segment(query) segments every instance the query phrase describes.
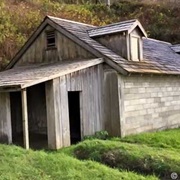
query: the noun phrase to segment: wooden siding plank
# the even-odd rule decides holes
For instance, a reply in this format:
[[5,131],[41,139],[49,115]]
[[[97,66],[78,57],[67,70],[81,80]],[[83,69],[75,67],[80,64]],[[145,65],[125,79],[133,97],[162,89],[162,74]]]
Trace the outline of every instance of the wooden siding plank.
[[105,85],[105,110],[106,116],[105,114],[106,119],[105,126],[106,130],[108,131],[110,135],[114,136],[118,136],[120,135],[120,131],[119,110],[119,103],[118,99],[119,99],[117,86],[118,86],[117,72],[116,72],[112,70],[109,70],[105,72],[105,77],[104,81]]
[[60,122],[61,120],[61,129],[60,129],[62,134],[63,146],[64,147],[69,146],[70,144],[70,132],[69,117],[69,113],[68,98],[68,94],[66,86],[66,78],[67,77],[63,76],[59,78],[60,82],[59,86],[60,90],[60,112],[61,116],[59,117],[61,117]]
[[11,116],[10,112],[11,114],[10,105],[10,98],[9,93],[0,93],[0,142],[3,143],[8,143],[8,144],[12,143],[12,133],[11,120]]
[[48,138],[48,148],[52,149],[56,149],[56,144],[55,140],[56,142],[55,127],[55,114],[54,110],[55,106],[54,104],[53,85],[53,80],[51,81],[46,83],[46,97],[47,113],[47,122]]

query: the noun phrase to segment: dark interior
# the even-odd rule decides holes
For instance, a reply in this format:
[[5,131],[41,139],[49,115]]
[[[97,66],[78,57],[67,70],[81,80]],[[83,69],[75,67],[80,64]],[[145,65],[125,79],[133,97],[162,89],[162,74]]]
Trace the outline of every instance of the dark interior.
[[70,132],[71,144],[74,144],[80,141],[81,139],[81,130],[80,125],[81,127],[80,118],[80,92],[78,91],[74,91],[72,92],[68,92],[68,96],[69,110],[69,114],[70,128]]
[[[27,88],[27,93],[28,113],[28,118],[29,136],[29,140],[30,148],[35,149],[45,149],[48,147],[47,134],[47,120],[46,107],[45,88],[45,84],[43,83],[38,85]],[[18,146],[23,146],[23,134],[22,119],[21,96],[21,92],[12,92],[11,94],[10,92],[11,110],[12,131],[13,140],[13,144],[20,145]]]

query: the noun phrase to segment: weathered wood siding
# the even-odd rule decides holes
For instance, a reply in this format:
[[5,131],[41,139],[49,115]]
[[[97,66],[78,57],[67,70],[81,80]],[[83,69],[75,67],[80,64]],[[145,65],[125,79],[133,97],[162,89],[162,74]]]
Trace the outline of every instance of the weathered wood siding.
[[77,59],[85,59],[94,58],[94,56],[82,47],[75,43],[71,40],[62,34],[57,31],[55,31],[56,44],[56,48],[52,49],[47,49],[46,46],[46,31],[51,29],[51,27],[49,26],[47,26],[32,44],[19,60],[16,64],[15,66],[18,66],[32,63],[49,62],[55,62],[64,60]]
[[111,69],[106,69],[104,73],[104,100],[105,112],[104,116],[105,122],[105,128],[111,136],[120,136],[121,134],[120,114],[120,112],[119,96],[118,91],[118,76],[116,71]]
[[10,98],[9,93],[0,93],[0,142],[3,143],[10,143],[12,142],[12,138],[11,123],[10,106]]
[[112,51],[125,58],[128,60],[132,60],[131,57],[131,44],[132,40],[131,36],[134,36],[139,37],[140,41],[139,46],[138,44],[139,48],[138,54],[139,52],[140,60],[144,59],[143,58],[142,38],[143,35],[139,28],[140,27],[136,27],[129,35],[128,32],[112,33],[114,34],[104,35],[99,37],[95,37],[95,41],[96,40],[103,45],[112,50]]
[[81,96],[80,100],[81,122],[81,136],[90,135],[94,134],[97,131],[104,130],[103,102],[103,83],[102,85],[103,79],[103,65],[98,65],[73,73],[69,74],[53,80],[46,83],[46,94],[47,108],[48,130],[48,137],[49,147],[53,149],[57,149],[61,147],[70,145],[69,113],[68,104],[68,91],[80,91],[80,96]]
[[99,37],[95,38],[96,41],[97,39],[97,41],[113,51],[125,58],[127,58],[127,47],[126,34],[124,33],[117,33],[115,34],[106,35]]
[[126,48],[128,48],[129,56],[130,59],[128,60],[131,60],[131,54],[132,52],[130,51],[133,51],[130,46],[131,46],[132,37],[134,36],[139,38],[139,40],[138,47],[139,45],[138,49],[139,48],[138,52],[139,56],[139,60],[143,60],[143,46],[142,37],[143,35],[140,29],[139,28],[138,26],[137,28],[136,28],[130,33],[129,38],[129,45],[131,45]]

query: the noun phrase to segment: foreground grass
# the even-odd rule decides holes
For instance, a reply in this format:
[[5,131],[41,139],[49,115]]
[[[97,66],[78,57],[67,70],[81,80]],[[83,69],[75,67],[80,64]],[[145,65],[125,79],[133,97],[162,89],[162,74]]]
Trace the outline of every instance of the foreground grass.
[[46,152],[42,151],[33,151],[31,150],[27,151],[21,148],[14,146],[0,145],[0,180],[17,180],[21,179],[38,180],[60,179],[64,180],[75,179],[99,179],[110,180],[108,179],[117,180],[122,179],[127,180],[131,179],[136,180],[152,180],[160,178],[161,179],[170,179],[170,175],[173,171],[180,175],[180,166],[179,133],[180,129],[174,129],[176,130],[171,130],[153,133],[147,133],[126,137],[121,140],[118,138],[113,138],[109,140],[100,140],[96,139],[83,141],[76,145],[56,151],[51,152],[51,151]]
[[[121,139],[119,138],[112,138],[106,141],[96,140],[90,141],[85,141],[81,143],[74,148],[74,154],[80,159],[89,159],[97,161],[112,167],[124,169],[131,170],[141,173],[150,174],[155,174],[160,177],[164,179],[169,179],[172,172],[176,172],[180,175],[180,129],[172,129],[158,132],[150,133],[144,133],[136,135],[132,135]],[[72,150],[68,152],[72,152]]]
[[87,179],[97,179],[101,180],[102,179],[107,180],[111,179],[116,180],[121,180],[119,179],[127,180],[131,179],[138,180],[143,180],[147,179],[152,180],[158,179],[151,176],[145,177],[131,172],[121,171],[115,170],[95,162],[89,161],[85,161],[83,162],[67,155],[63,153],[54,152],[54,153],[49,152],[37,151],[33,151],[31,150],[27,151],[21,148],[13,146],[0,145],[0,180],[22,180],[26,179],[33,180],[41,180],[58,179],[67,180],[74,179],[72,180]]
[[[180,129],[173,129],[171,130],[167,130],[159,132],[148,133],[144,133],[136,135],[128,136],[124,138],[121,139],[121,141],[131,143],[145,144],[149,146],[158,147],[173,149],[173,148],[179,150],[179,154],[180,152]],[[119,140],[119,138],[114,138],[114,140]]]
[[87,140],[77,145],[74,149],[74,153],[77,158],[82,159],[87,159],[96,161],[107,165],[115,168],[128,170],[135,171],[139,173],[150,174],[155,174],[162,178],[170,178],[170,174],[173,172],[180,174],[180,159],[179,152],[174,150],[166,149],[155,147],[149,147],[145,145],[140,144],[136,144],[124,143],[119,141],[105,140],[107,141],[99,140]]

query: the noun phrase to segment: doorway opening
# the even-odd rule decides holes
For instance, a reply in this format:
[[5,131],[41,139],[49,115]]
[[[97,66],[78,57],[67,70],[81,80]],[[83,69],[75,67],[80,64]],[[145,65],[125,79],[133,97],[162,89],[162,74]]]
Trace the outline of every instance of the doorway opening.
[[[47,121],[46,106],[45,87],[45,83],[43,83],[27,88],[27,96],[28,116],[28,124],[29,138],[29,142],[30,148],[35,149],[47,149],[48,147],[47,134]],[[23,147],[24,146],[23,141],[23,133],[22,112],[22,102],[21,93],[20,91],[18,92],[10,92],[11,112],[12,133],[12,140],[13,144],[18,145]]]
[[80,104],[80,91],[71,91],[69,92],[68,93],[69,112],[69,116],[70,130],[70,134],[71,144],[74,144],[80,141],[81,141],[81,127]]
[[23,134],[22,117],[22,107],[21,96],[21,92],[19,91],[17,92],[11,92],[10,95],[11,114],[11,118],[12,132],[12,140],[13,144],[18,145],[23,147]]

